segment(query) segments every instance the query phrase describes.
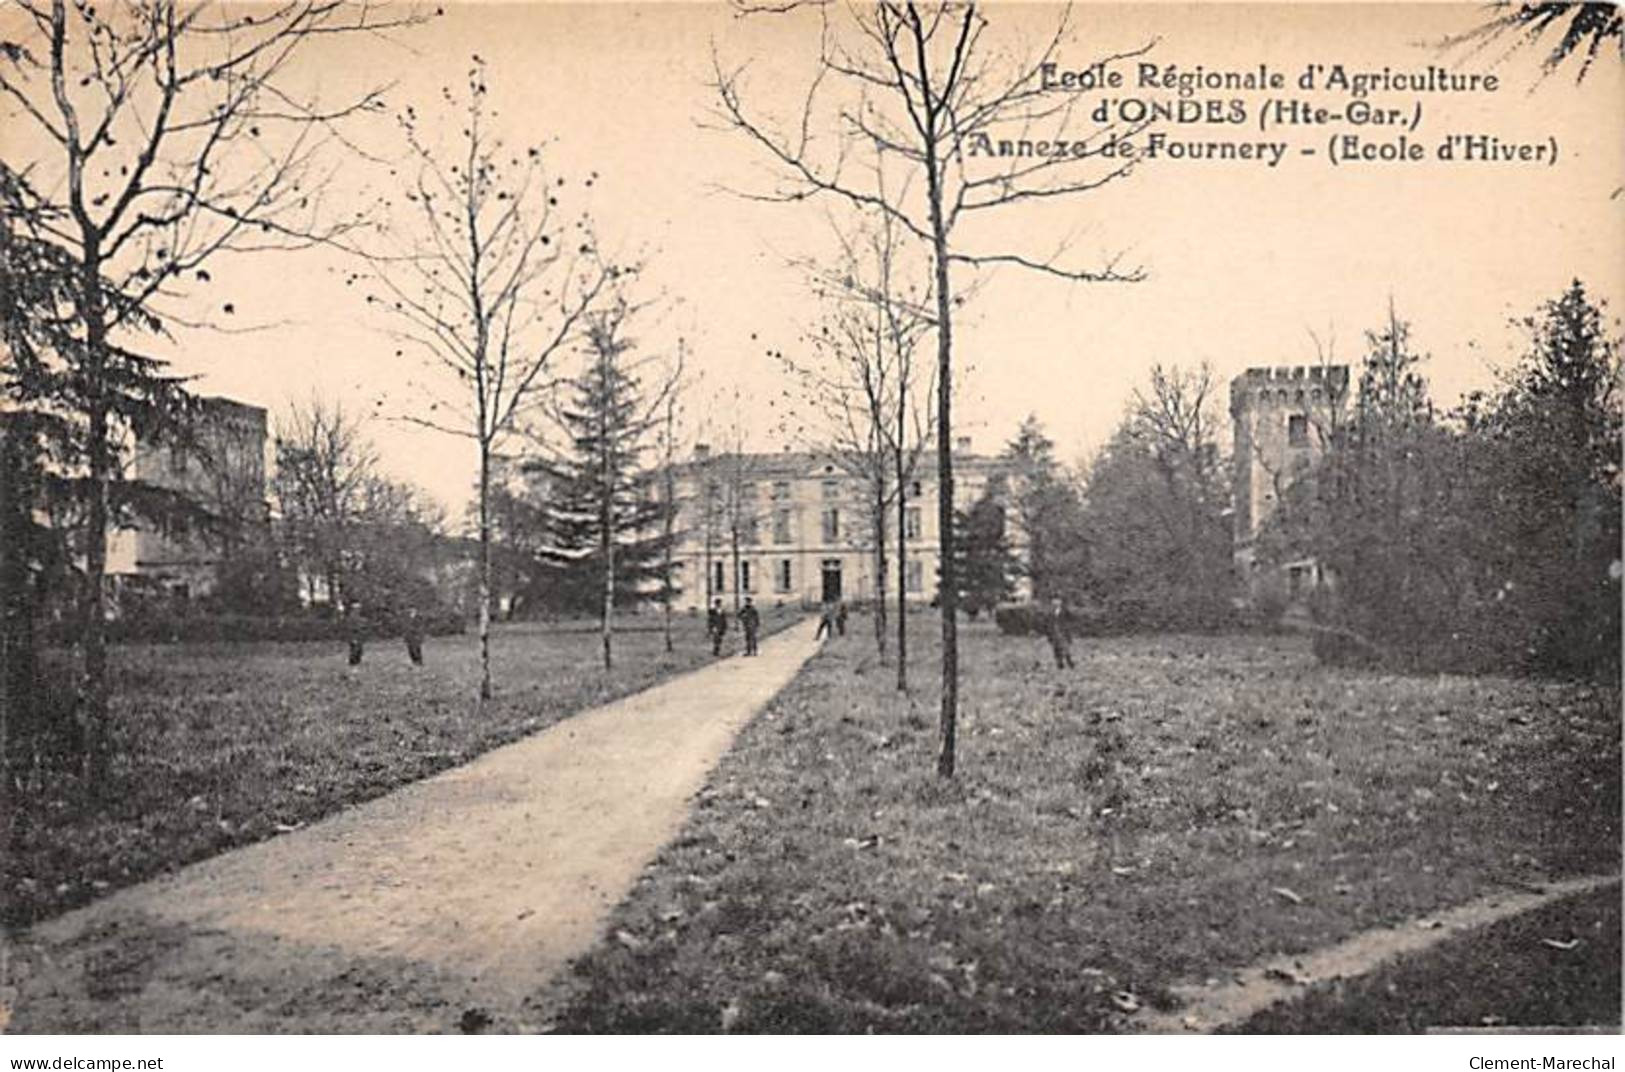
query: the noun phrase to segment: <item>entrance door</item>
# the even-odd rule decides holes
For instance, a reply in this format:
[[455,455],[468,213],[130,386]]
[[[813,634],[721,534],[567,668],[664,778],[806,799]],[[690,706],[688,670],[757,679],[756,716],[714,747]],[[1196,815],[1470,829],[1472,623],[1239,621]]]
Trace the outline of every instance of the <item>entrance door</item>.
[[825,559],[822,563],[822,600],[826,603],[839,602],[842,598],[842,582],[841,559]]

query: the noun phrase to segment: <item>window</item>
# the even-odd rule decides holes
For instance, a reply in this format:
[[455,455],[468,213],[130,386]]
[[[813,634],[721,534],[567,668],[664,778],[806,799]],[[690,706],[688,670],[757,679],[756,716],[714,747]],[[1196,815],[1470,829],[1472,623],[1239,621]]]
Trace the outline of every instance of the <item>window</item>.
[[792,563],[790,559],[779,559],[777,565],[775,580],[775,588],[778,593],[789,593],[792,589]]
[[1289,445],[1293,447],[1303,447],[1308,445],[1308,417],[1303,414],[1293,414],[1288,417],[1288,435]]
[[840,537],[839,510],[834,508],[824,509],[822,516],[822,531],[824,542],[829,543],[837,541]]
[[918,593],[923,590],[923,563],[918,559],[908,561],[906,570],[905,585],[907,592]]
[[908,507],[905,512],[904,526],[905,530],[905,537],[910,540],[915,540],[921,538],[922,522],[922,510],[918,507]]
[[757,545],[760,541],[758,519],[755,514],[741,519],[741,533],[743,542],[750,545]]
[[775,500],[788,500],[790,497],[790,483],[787,481],[776,481],[772,487],[772,498]]
[[921,497],[923,493],[922,484],[920,481],[916,480],[910,483],[909,490],[909,497],[913,498],[917,498]]
[[740,573],[740,578],[739,591],[749,593],[754,591],[752,581],[752,563],[748,560],[742,560],[739,565]]
[[840,489],[838,480],[827,479],[822,482],[822,497],[826,500],[831,500],[839,498]]
[[780,509],[775,512],[773,523],[773,541],[777,544],[787,544],[791,542],[791,511],[787,509]]
[[718,561],[713,564],[712,593],[718,593],[725,591],[725,568],[723,562]]

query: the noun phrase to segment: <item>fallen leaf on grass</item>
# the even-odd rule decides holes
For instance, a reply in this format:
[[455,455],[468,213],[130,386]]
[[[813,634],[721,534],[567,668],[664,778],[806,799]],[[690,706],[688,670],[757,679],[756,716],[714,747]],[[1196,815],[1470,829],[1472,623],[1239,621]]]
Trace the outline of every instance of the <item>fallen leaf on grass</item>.
[[645,943],[640,939],[626,930],[622,929],[615,932],[615,937],[618,942],[629,950],[635,951],[643,947]]
[[275,831],[280,834],[292,833],[302,828],[305,825],[303,821],[290,824],[279,822],[275,824]]
[[1569,951],[1575,949],[1580,943],[1579,939],[1572,939],[1565,941],[1548,938],[1541,939],[1542,944],[1551,948],[1563,951]]
[[1304,903],[1304,898],[1289,888],[1285,887],[1275,887],[1271,889],[1274,894],[1296,905],[1300,905]]
[[1111,999],[1114,1005],[1120,1010],[1126,1013],[1135,1013],[1142,1007],[1140,1001],[1136,995],[1129,991],[1117,991],[1112,994]]

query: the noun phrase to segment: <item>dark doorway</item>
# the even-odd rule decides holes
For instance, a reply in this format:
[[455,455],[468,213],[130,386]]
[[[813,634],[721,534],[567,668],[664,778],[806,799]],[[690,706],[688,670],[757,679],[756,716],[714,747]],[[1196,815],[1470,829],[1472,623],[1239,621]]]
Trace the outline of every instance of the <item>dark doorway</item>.
[[825,559],[822,564],[822,600],[827,603],[836,602],[842,600],[842,583],[841,560],[837,559]]

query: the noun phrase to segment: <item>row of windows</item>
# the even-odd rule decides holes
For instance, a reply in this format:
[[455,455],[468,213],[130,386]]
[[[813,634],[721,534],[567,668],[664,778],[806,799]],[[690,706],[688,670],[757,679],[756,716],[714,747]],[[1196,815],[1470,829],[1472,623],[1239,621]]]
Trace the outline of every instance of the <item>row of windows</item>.
[[[794,591],[793,559],[778,559],[773,564],[773,591],[778,594],[788,594]],[[739,565],[739,580],[738,591],[742,593],[755,593],[757,589],[756,583],[755,563],[749,560],[740,560]],[[905,587],[908,592],[917,593],[923,590],[923,563],[919,560],[909,560],[905,574]],[[718,560],[712,563],[712,573],[710,591],[714,594],[727,592],[727,565],[725,561]]]
[[[843,528],[840,508],[830,507],[820,511],[820,529],[823,541],[829,543],[838,542],[842,537]],[[792,510],[780,509],[774,512],[772,519],[772,542],[783,546],[794,542],[792,531]],[[905,538],[912,540],[921,538],[923,527],[922,510],[918,507],[907,507],[904,519]],[[749,517],[741,520],[740,537],[743,543],[753,545],[761,542],[757,517]]]
[[[837,500],[841,497],[842,483],[839,479],[824,479],[821,483],[821,497],[827,501]],[[775,501],[787,501],[791,499],[791,481],[774,481],[771,487],[771,498]],[[757,496],[757,485],[753,483],[739,484],[739,495],[742,500],[754,500]],[[714,481],[707,484],[707,495],[714,500],[719,499],[722,495],[722,486]],[[913,480],[909,485],[909,498],[920,498],[923,493],[922,482]]]

